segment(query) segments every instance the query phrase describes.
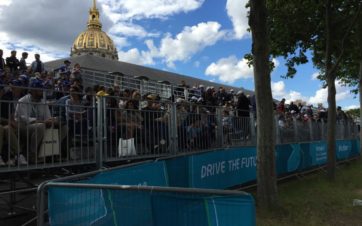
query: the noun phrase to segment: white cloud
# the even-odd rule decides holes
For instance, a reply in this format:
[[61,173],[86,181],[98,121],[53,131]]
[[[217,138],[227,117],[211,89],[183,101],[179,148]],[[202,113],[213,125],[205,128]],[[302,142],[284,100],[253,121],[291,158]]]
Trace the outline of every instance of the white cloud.
[[20,58],[22,52],[28,52],[29,54],[28,63],[32,62],[34,59],[34,54],[37,53],[41,55],[41,60],[44,62],[54,60],[66,56],[66,53],[58,52],[57,53],[51,49],[46,49],[35,46],[30,43],[26,41],[21,41],[23,42],[13,40],[5,33],[4,32],[0,32],[0,48],[3,49],[4,54],[4,58],[10,56],[10,52],[13,50],[17,50],[17,57]]
[[[0,5],[1,12],[0,15],[0,31],[5,33],[10,37],[12,41],[26,42],[30,42],[34,45],[41,46],[44,48],[48,48],[48,47],[59,50],[69,50],[74,40],[80,32],[86,28],[88,16],[88,10],[92,3],[90,0],[62,0],[61,2],[53,0],[34,0],[30,1],[18,0],[10,0],[10,4]],[[112,24],[112,23],[101,10],[101,19],[105,32]]]
[[279,67],[280,63],[275,57],[274,59],[272,59],[273,64],[274,62],[274,69],[278,67]]
[[286,100],[286,103],[290,103],[292,101],[301,100],[305,100],[306,98],[299,92],[292,90],[286,91],[284,81],[279,81],[277,82],[271,82],[271,86],[273,98],[279,100],[280,100],[283,98],[287,99]]
[[144,51],[139,51],[138,49],[134,48],[131,49],[127,51],[119,51],[118,54],[120,60],[131,63],[141,65],[153,65],[154,63],[154,61],[150,52]]
[[233,24],[234,28],[234,37],[237,39],[241,39],[249,35],[249,33],[247,30],[249,26],[248,25],[248,19],[247,14],[248,16],[248,11],[246,7],[245,7],[248,1],[249,0],[227,0],[226,7],[227,13]]
[[124,22],[120,22],[116,24],[110,29],[110,32],[111,34],[127,36],[135,36],[139,38],[150,37],[156,37],[160,35],[158,33],[154,33],[148,32],[141,26],[132,23]]
[[285,98],[286,94],[285,87],[285,83],[283,81],[279,81],[277,82],[271,82],[271,87],[274,100],[275,99],[280,99]]
[[0,6],[9,6],[11,4],[11,0],[1,0],[0,2]]
[[185,27],[181,33],[177,34],[174,38],[168,33],[161,41],[159,52],[159,56],[164,57],[166,62],[170,66],[176,61],[185,61],[189,59],[192,55],[200,51],[208,46],[211,46],[224,37],[225,32],[220,30],[221,26],[218,22],[203,22],[191,27]]
[[[352,95],[348,87],[343,86],[341,82],[337,80],[335,83],[336,87],[336,101],[341,101],[352,97]],[[314,96],[310,97],[308,101],[308,102],[312,104],[316,104],[320,103],[327,104],[328,92],[327,88],[322,88],[318,90],[317,90]]]
[[211,76],[218,77],[220,81],[225,82],[232,83],[240,79],[245,79],[252,78],[253,76],[253,68],[248,66],[247,64],[247,60],[245,59],[238,60],[235,56],[231,56],[227,58],[223,58],[219,60],[215,63],[210,64],[207,68],[205,72],[205,74]]
[[113,0],[99,0],[102,5],[104,11],[114,23],[116,23],[121,20],[147,19],[148,18],[165,18],[172,15],[179,13],[183,13],[195,10],[202,6],[204,0],[158,0],[146,1],[124,0],[115,1]]
[[130,44],[127,39],[126,37],[119,36],[111,34],[109,34],[110,38],[112,39],[114,43],[117,47],[118,49],[122,49],[121,48],[129,46]]
[[359,109],[361,107],[358,105],[348,105],[350,106],[343,107],[343,110]]
[[[158,48],[151,39],[144,41],[147,47],[147,51],[141,51],[135,48],[132,49],[125,52],[120,50],[119,53],[119,59],[122,61],[132,60],[131,63],[142,64],[154,64],[154,59],[159,58],[165,62],[170,69],[175,67],[174,63],[177,61],[187,61],[196,53],[209,46],[214,45],[218,41],[224,37],[225,32],[220,30],[221,26],[218,22],[203,22],[191,27],[184,27],[183,31],[173,37],[171,34],[166,34],[161,40]],[[136,56],[141,58],[137,59],[136,60]]]
[[[249,67],[247,63],[249,62],[246,59],[242,58],[243,59],[239,59],[234,55],[233,55],[226,58],[222,58],[217,61],[212,63],[206,68],[205,73],[207,75],[211,76],[218,77],[220,81],[230,83],[232,83],[238,80],[242,79],[246,79],[253,78],[254,73],[253,71],[253,67],[251,66]],[[276,59],[271,60],[274,62],[275,67],[276,69],[279,65],[279,61]]]
[[[321,103],[327,106],[327,101],[328,93],[327,88],[322,88],[316,91],[315,95],[308,97],[304,96],[299,92],[292,90],[287,91],[285,85],[286,84],[282,81],[277,81],[279,82],[272,82],[271,84],[273,96],[273,98],[278,99],[280,99],[285,98],[287,103],[291,101],[300,100],[306,101],[307,103],[315,105]],[[341,85],[340,81],[336,81],[336,100],[337,102],[345,100],[352,97],[352,95],[350,92],[349,88]]]
[[311,76],[311,80],[318,80],[318,77],[320,73],[318,72],[314,72]]

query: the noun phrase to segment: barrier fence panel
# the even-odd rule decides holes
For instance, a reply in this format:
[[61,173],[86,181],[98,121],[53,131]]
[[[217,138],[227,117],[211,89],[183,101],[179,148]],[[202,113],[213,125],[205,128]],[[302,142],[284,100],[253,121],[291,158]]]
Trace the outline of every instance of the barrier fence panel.
[[38,191],[38,226],[44,225],[45,212],[44,203],[46,193],[48,193],[49,207],[48,215],[50,224],[55,226],[68,225],[123,225],[127,226],[136,225],[150,225],[161,226],[178,225],[182,226],[189,225],[194,225],[207,226],[212,225],[227,226],[231,225],[240,226],[252,226],[256,224],[255,219],[255,205],[252,196],[246,193],[238,191],[163,187],[133,186],[69,183],[52,182],[42,186]]
[[0,129],[0,135],[1,139],[0,146],[1,166],[0,171],[9,171],[39,168],[57,167],[65,165],[82,164],[94,163],[96,139],[94,132],[96,121],[95,114],[96,108],[94,99],[86,105],[82,105],[78,102],[80,97],[75,94],[67,95],[57,100],[42,100],[43,90],[33,90],[18,100],[8,99],[0,99],[0,106],[1,110],[0,115],[1,122]]

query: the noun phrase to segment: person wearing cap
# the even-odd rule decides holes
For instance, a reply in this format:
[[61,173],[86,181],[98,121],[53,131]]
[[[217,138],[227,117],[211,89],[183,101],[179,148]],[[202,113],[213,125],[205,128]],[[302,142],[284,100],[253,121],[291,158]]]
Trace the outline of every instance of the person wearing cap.
[[34,73],[39,72],[37,73],[42,73],[45,69],[44,70],[44,65],[42,61],[40,60],[40,56],[39,54],[35,54],[34,57],[35,57],[35,61],[32,62],[31,67],[32,72]]
[[11,90],[11,97],[13,101],[17,101],[22,97],[25,95],[27,90],[24,87],[24,86],[23,82],[19,79],[15,79],[10,82],[9,83]]
[[29,78],[26,74],[22,74],[19,76],[19,80],[22,84],[22,86],[27,87],[29,84]]
[[7,58],[6,59],[6,64],[8,68],[9,68],[11,73],[14,73],[18,71],[18,66],[19,68],[20,63],[18,59],[16,57],[17,52],[14,50],[12,51],[11,52],[11,56]]
[[33,163],[36,159],[37,153],[40,146],[42,140],[45,134],[45,129],[58,125],[57,118],[52,117],[50,113],[49,107],[44,100],[42,100],[43,95],[43,91],[41,90],[43,87],[42,81],[38,79],[33,79],[30,85],[30,92],[19,100],[15,110],[15,120],[19,123],[20,127],[20,132],[24,138],[25,136],[28,143],[27,155],[29,161]]

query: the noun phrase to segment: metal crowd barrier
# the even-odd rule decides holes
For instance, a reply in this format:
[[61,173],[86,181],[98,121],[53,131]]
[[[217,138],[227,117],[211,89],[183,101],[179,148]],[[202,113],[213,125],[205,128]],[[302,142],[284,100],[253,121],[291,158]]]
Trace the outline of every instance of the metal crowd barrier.
[[[58,100],[49,100],[45,102],[29,103],[20,103],[14,100],[0,100],[0,118],[3,118],[0,128],[1,146],[1,156],[4,162],[0,168],[0,172],[19,171],[24,170],[67,166],[74,165],[95,164],[99,169],[105,162],[179,155],[213,149],[237,146],[256,146],[256,120],[252,114],[246,113],[241,117],[227,111],[222,107],[214,107],[197,105],[186,101],[181,102],[123,99],[127,106],[119,107],[120,97],[114,97],[106,96],[102,97],[90,96],[87,105],[76,106],[66,106],[66,100],[70,97],[66,96]],[[291,117],[286,123],[280,124],[276,121],[276,128],[277,144],[325,140],[327,135],[327,123],[320,121],[303,121]],[[357,127],[351,120],[337,121],[336,130],[336,139],[352,139],[358,137]],[[23,113],[38,120],[30,122],[28,118],[21,117]],[[54,121],[46,123],[42,121],[49,116],[53,117]],[[45,111],[49,115],[44,117]],[[19,112],[20,107],[24,112]]]
[[[142,186],[98,184],[53,182],[40,185],[38,191],[37,225],[41,226],[45,225],[46,213],[46,195],[50,196],[48,214],[52,225],[156,225],[208,225],[212,222],[216,225],[255,225],[255,211],[254,202],[250,195],[244,192],[228,190],[204,189],[151,186]],[[58,195],[67,196],[65,200]]]

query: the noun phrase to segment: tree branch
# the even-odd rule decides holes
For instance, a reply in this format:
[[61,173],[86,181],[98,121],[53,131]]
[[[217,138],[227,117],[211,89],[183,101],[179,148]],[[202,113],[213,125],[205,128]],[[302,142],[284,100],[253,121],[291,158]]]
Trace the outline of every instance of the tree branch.
[[345,50],[344,45],[346,40],[350,33],[350,32],[356,23],[359,17],[359,15],[361,12],[362,4],[360,4],[358,9],[357,13],[352,22],[346,31],[342,39],[341,48],[341,52],[337,59],[336,63],[334,64],[332,68],[328,74],[333,75],[341,61]]

